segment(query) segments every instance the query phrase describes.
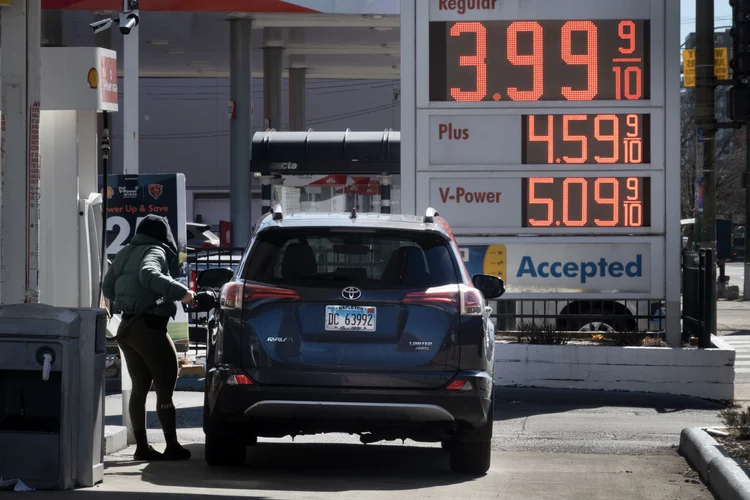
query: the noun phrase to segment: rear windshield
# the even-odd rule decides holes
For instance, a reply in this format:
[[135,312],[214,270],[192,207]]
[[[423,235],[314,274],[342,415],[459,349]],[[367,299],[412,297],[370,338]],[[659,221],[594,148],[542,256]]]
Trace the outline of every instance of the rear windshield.
[[266,284],[312,287],[337,287],[344,284],[370,288],[426,288],[459,283],[458,273],[447,240],[438,235],[430,233],[387,230],[284,229],[270,229],[260,234],[246,265],[245,279]]

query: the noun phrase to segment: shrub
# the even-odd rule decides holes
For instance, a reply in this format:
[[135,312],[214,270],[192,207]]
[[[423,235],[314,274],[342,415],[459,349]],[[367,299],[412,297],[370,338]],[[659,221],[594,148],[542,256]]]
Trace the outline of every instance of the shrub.
[[533,323],[521,323],[520,328],[521,334],[527,343],[541,345],[566,345],[572,338],[568,332],[561,331],[553,324],[545,323],[540,325]]
[[641,345],[644,347],[668,347],[668,344],[662,339],[658,337],[647,337],[643,339]]
[[641,346],[647,335],[643,332],[614,330],[606,335],[618,346]]
[[748,406],[746,410],[742,411],[734,408],[723,410],[718,415],[726,427],[730,429],[739,439],[750,439],[750,406]]

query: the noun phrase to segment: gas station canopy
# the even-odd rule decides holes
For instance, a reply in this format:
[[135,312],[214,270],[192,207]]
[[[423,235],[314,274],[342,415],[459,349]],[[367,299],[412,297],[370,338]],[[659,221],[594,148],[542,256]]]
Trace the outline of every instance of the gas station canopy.
[[389,130],[378,132],[354,132],[350,131],[338,132],[279,132],[271,130],[264,132],[257,132],[253,137],[251,167],[253,171],[264,175],[273,174],[298,175],[317,174],[386,175],[400,173],[400,133]]

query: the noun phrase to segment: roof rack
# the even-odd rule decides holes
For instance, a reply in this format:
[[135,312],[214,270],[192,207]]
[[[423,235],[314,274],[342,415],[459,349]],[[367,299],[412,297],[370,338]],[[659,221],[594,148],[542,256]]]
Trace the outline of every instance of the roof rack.
[[276,221],[277,220],[283,220],[284,217],[282,208],[280,204],[278,204],[273,207],[272,212],[273,212],[272,219]]
[[424,219],[423,218],[424,223],[433,223],[435,222],[435,218],[439,216],[439,214],[434,208],[430,207],[428,207],[426,211],[426,213]]

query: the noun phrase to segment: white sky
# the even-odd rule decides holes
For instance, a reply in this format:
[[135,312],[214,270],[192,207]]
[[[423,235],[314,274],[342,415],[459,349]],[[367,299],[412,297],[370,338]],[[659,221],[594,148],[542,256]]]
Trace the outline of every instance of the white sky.
[[[681,11],[680,15],[681,19],[681,45],[684,41],[686,36],[695,30],[695,0],[681,0]],[[715,27],[731,25],[731,17],[732,11],[730,6],[728,0],[714,0]]]

